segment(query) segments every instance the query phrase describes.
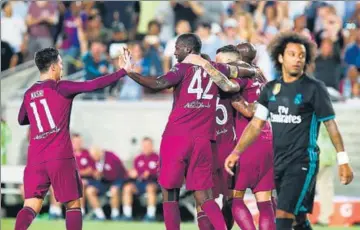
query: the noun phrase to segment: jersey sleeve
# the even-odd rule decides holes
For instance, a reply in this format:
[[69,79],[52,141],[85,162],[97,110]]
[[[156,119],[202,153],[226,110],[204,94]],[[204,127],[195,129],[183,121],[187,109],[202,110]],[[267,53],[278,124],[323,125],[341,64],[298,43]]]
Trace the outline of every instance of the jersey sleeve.
[[61,94],[65,97],[71,98],[81,93],[94,91],[95,90],[103,88],[110,85],[126,75],[126,71],[123,69],[120,70],[114,73],[101,77],[92,80],[80,82],[68,81],[61,81],[58,85],[58,92]]
[[316,89],[314,89],[314,93],[312,103],[318,121],[322,122],[330,120],[335,118],[335,113],[331,102],[329,93],[328,92],[324,83],[322,82],[318,82]]
[[269,115],[268,105],[268,101],[270,90],[270,86],[268,82],[263,88],[257,101],[258,102],[254,116],[262,120],[267,120],[267,119]]
[[241,89],[243,89],[247,86],[248,82],[248,78],[237,78],[233,79],[230,80],[237,82],[239,85]]
[[179,64],[176,64],[169,72],[164,75],[158,78],[162,78],[164,79],[168,82],[169,82],[171,86],[174,86],[181,82],[185,75],[186,70],[183,65]]
[[27,114],[26,108],[24,102],[25,101],[23,101],[20,108],[18,116],[18,121],[20,125],[26,125],[30,124]]

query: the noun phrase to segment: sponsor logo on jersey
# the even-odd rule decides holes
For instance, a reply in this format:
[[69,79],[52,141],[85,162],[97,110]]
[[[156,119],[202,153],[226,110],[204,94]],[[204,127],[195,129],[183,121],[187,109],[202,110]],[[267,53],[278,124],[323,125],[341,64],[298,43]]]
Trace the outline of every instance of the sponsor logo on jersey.
[[289,108],[284,106],[278,106],[278,114],[270,112],[270,118],[271,122],[276,123],[285,123],[300,124],[302,121],[302,119],[300,115],[295,115],[289,114]]

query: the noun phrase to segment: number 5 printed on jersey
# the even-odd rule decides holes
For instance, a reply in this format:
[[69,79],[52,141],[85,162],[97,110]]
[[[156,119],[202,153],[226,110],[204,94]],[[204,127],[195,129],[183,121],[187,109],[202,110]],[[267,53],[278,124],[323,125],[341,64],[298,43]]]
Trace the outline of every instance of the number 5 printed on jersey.
[[205,90],[203,90],[202,85],[202,77],[207,77],[206,74],[207,76],[206,72],[203,72],[203,74],[201,77],[201,69],[198,69],[195,73],[189,85],[188,89],[188,93],[191,94],[197,94],[197,100],[204,99],[208,99],[208,100],[212,99],[214,95],[208,93],[210,90],[213,82],[210,78],[209,81],[209,82],[206,87]]
[[[46,100],[47,99],[41,99],[40,102],[42,105],[45,111],[45,113],[49,123],[51,129],[54,129],[55,127],[55,125],[54,120],[52,116]],[[36,104],[35,102],[31,102],[30,105],[33,111],[34,116],[36,120],[37,126],[40,133],[44,132],[44,131],[40,118],[37,108]]]

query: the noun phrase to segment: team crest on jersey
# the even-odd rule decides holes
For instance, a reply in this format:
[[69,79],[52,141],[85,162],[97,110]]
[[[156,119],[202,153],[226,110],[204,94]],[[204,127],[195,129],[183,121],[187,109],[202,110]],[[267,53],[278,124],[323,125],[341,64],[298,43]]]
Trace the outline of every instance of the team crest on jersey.
[[273,95],[276,95],[280,92],[281,88],[281,84],[280,83],[276,83],[274,86],[272,91]]
[[174,66],[170,69],[169,73],[170,72],[176,72],[180,69],[178,67]]
[[303,98],[302,94],[297,94],[294,99],[294,104],[299,105],[303,102]]

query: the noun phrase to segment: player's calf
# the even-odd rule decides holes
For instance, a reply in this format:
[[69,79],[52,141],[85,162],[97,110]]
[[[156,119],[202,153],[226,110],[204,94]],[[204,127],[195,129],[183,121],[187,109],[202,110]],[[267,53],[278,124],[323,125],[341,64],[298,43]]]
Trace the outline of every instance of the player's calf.
[[110,201],[111,211],[111,219],[114,220],[118,220],[120,217],[120,213],[119,209],[120,203],[120,188],[117,186],[111,186],[110,189],[110,193],[111,197]]
[[28,229],[32,222],[36,217],[36,216],[40,211],[42,206],[43,200],[38,198],[31,198],[29,199],[25,199],[24,206],[19,212],[16,217],[15,230],[23,230]]
[[209,190],[195,191],[194,193],[195,201],[199,204],[200,204],[202,209],[208,217],[212,225],[214,226],[215,230],[226,230],[227,228],[224,218],[219,207],[213,198],[212,191],[210,188]]
[[85,192],[87,200],[88,200],[91,207],[94,211],[94,212],[96,219],[101,220],[105,220],[105,215],[101,207],[100,202],[98,198],[98,191],[96,187],[92,186],[89,185],[86,189],[86,192]]
[[252,217],[251,213],[247,207],[243,199],[245,192],[246,191],[238,191],[234,190],[233,192],[233,196],[232,213],[235,220],[235,221],[240,228],[246,230],[255,230],[256,228],[254,224],[254,221]]
[[156,210],[157,194],[158,188],[156,184],[154,183],[148,183],[145,188],[147,196],[147,212],[145,217],[144,218],[145,221],[155,221],[156,214]]
[[124,185],[122,189],[122,199],[123,207],[122,205],[123,211],[123,215],[122,220],[127,221],[133,220],[132,219],[132,213],[133,197],[133,193],[134,195],[137,191],[136,186],[134,183],[130,182],[125,184]]
[[74,201],[71,201],[65,204],[66,208],[66,229],[69,230],[81,230],[82,228],[82,220],[81,203],[80,199],[78,199]]
[[180,189],[176,188],[174,189],[168,189],[162,188],[163,200],[163,212],[165,224],[167,230],[180,230],[180,221],[181,223],[180,214],[179,205],[178,205]]

